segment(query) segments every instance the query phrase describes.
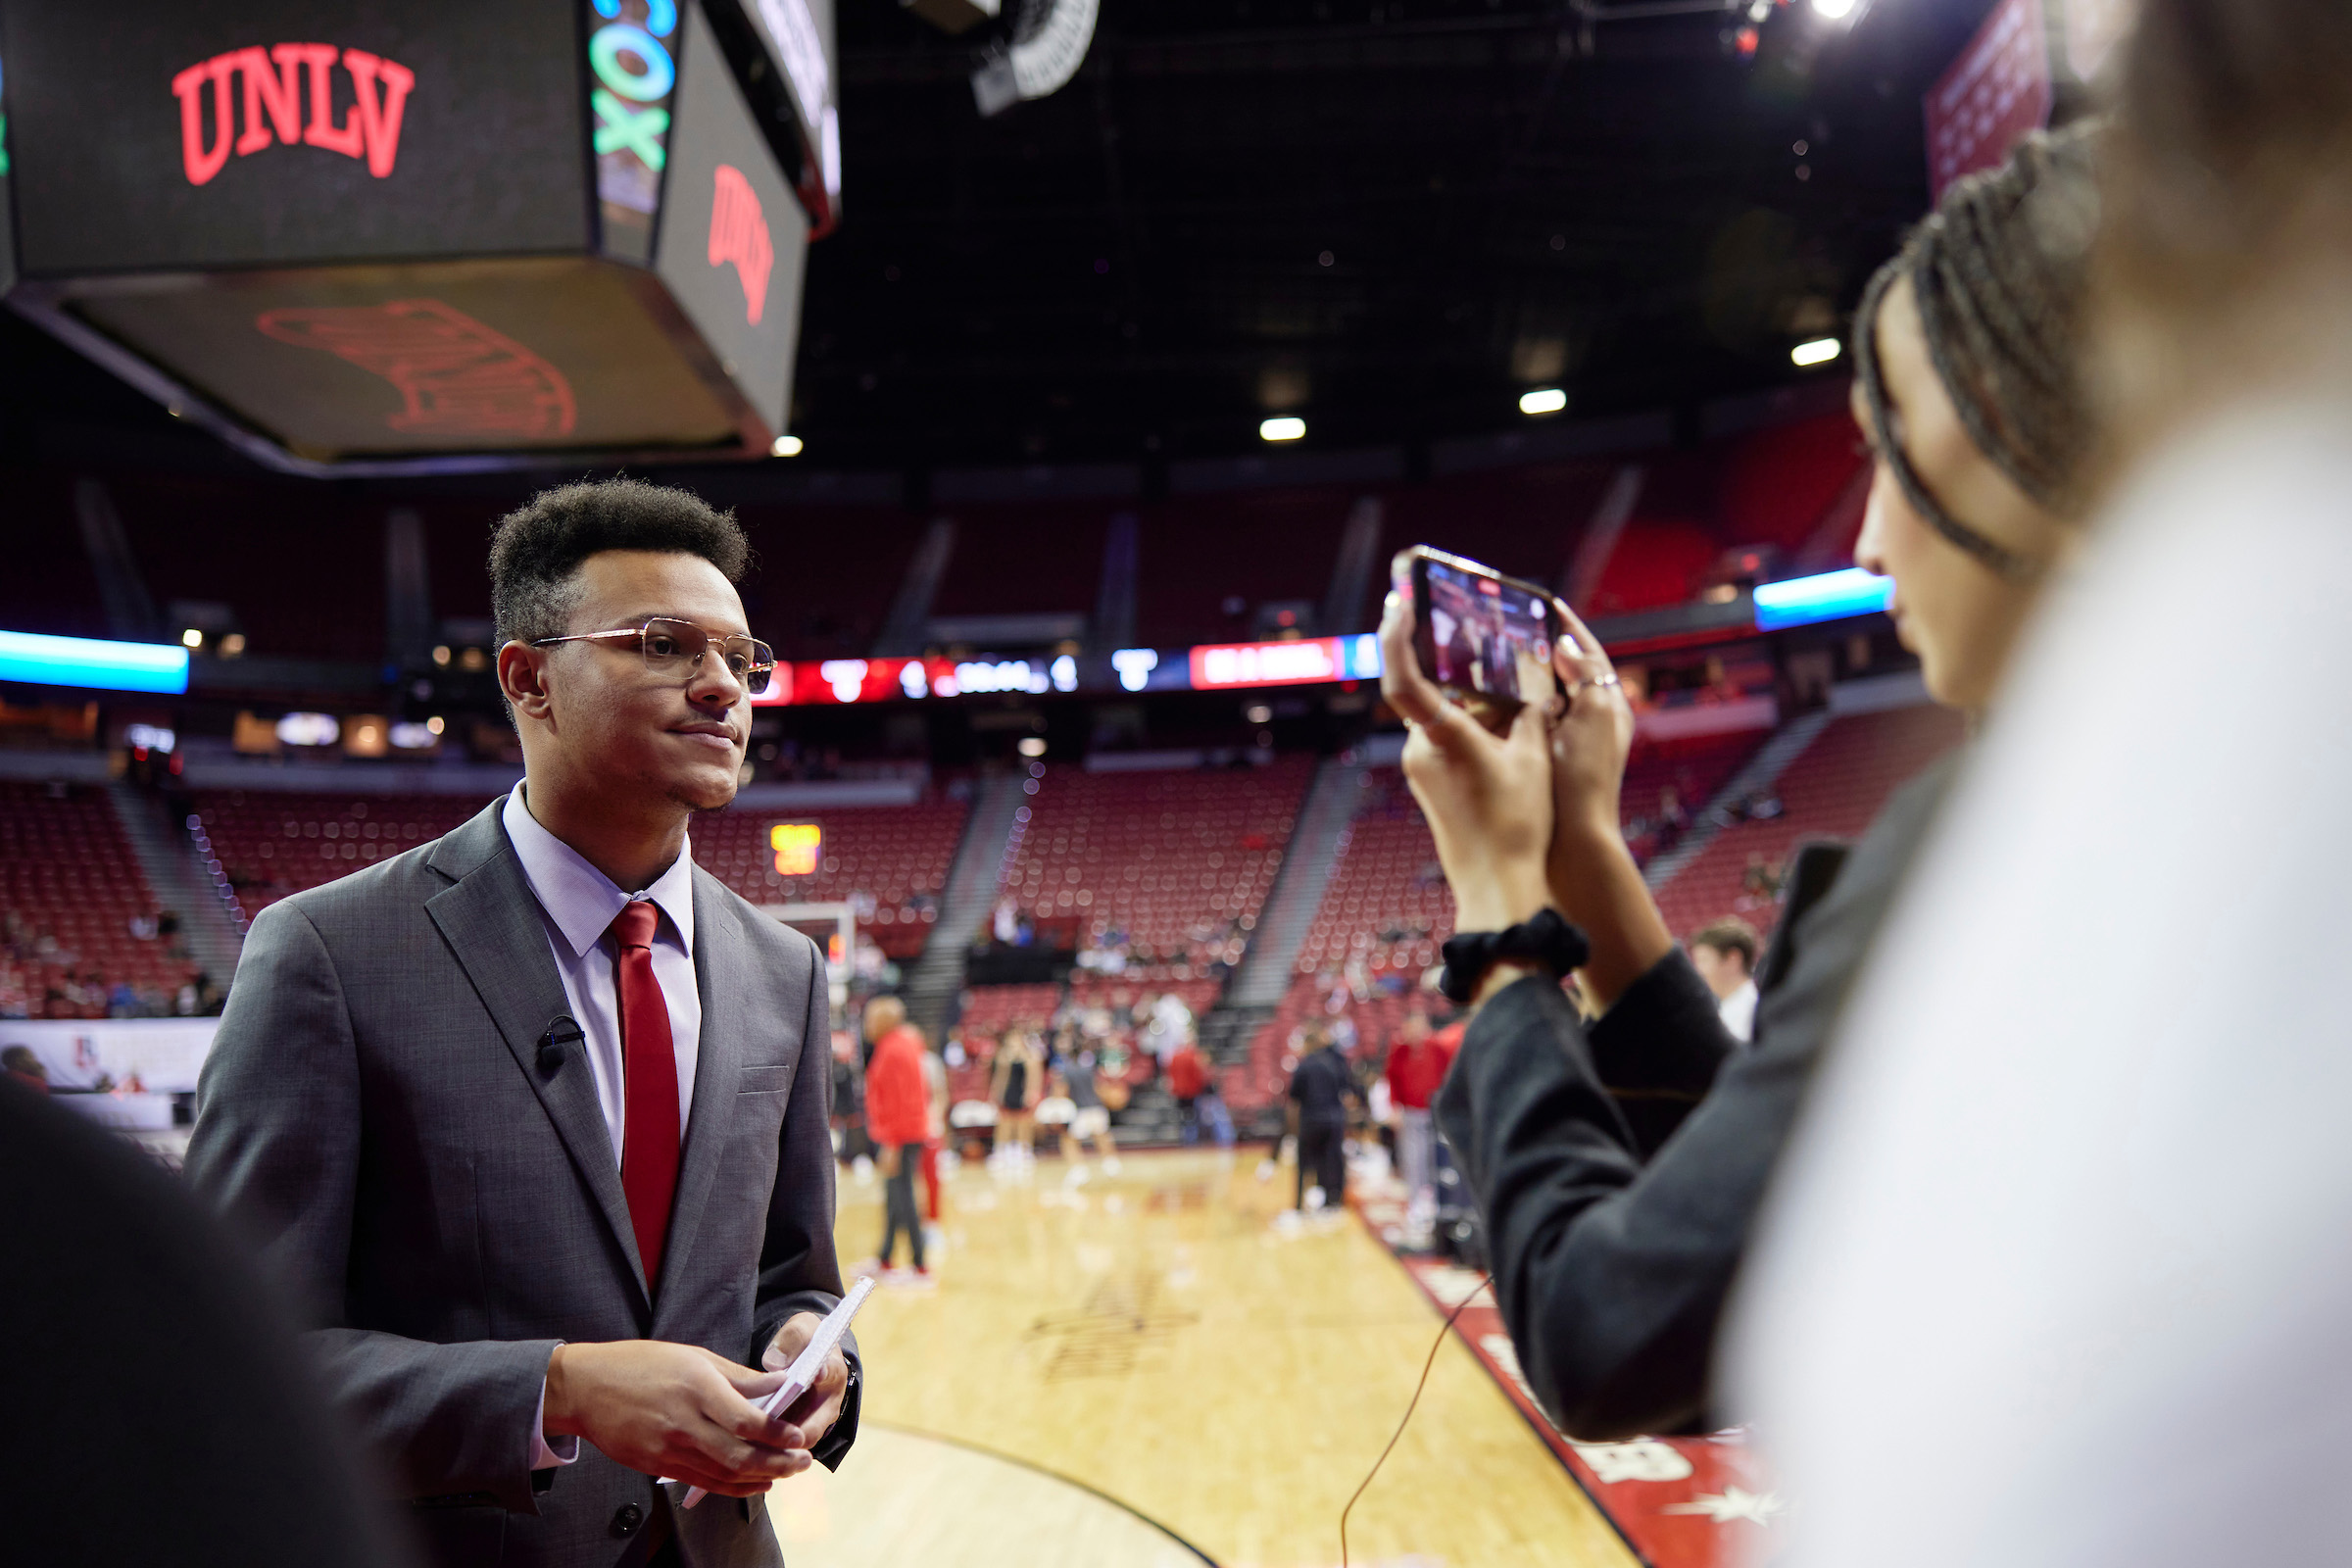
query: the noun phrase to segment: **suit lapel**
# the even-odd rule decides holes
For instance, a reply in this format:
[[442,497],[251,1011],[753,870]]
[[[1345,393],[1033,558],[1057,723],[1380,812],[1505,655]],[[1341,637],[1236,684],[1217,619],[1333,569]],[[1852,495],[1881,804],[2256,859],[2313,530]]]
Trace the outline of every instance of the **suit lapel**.
[[432,858],[436,869],[459,879],[426,902],[427,912],[441,931],[550,1118],[628,1262],[642,1296],[650,1299],[618,1171],[588,1061],[578,1047],[566,1049],[543,1070],[540,1051],[550,1020],[570,1010],[534,898],[497,815],[502,803],[494,803],[486,811],[449,836]]
[[739,1086],[748,1026],[743,934],[727,902],[711,894],[709,875],[698,868],[693,878],[696,981],[702,1011],[696,1073],[664,1257],[662,1299],[671,1292],[684,1269],[729,1139],[735,1095]]

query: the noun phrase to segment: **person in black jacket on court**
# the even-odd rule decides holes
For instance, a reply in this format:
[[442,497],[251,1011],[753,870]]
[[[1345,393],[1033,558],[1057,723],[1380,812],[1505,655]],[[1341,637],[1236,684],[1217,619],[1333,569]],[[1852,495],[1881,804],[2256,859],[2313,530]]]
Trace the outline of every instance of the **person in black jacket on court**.
[[[1819,1054],[1956,761],[1948,760],[1896,794],[1856,849],[1808,848],[1791,868],[1780,929],[1761,965],[1754,1048],[1736,1051],[1712,994],[1669,933],[1619,832],[1618,792],[1634,719],[1605,653],[1579,623],[1554,655],[1561,694],[1526,708],[1501,737],[1444,700],[1413,662],[1413,608],[1398,591],[1384,615],[1384,694],[1412,729],[1402,761],[1457,901],[1456,939],[1447,945],[1447,991],[1476,1011],[1435,1110],[1486,1218],[1497,1300],[1530,1386],[1556,1425],[1586,1440],[1700,1430],[1727,1419],[1709,1396],[1710,1349],[1755,1215]],[[2033,138],[1999,171],[1962,182],[1867,291],[1855,326],[1856,416],[1871,441],[1877,467],[1856,562],[1895,579],[1891,614],[1935,700],[1973,715],[1983,711],[2046,576],[2073,549],[2094,437],[2075,368],[2087,248],[2095,221],[2086,134]],[[1588,1027],[1558,983],[1576,968],[1603,1012]]]

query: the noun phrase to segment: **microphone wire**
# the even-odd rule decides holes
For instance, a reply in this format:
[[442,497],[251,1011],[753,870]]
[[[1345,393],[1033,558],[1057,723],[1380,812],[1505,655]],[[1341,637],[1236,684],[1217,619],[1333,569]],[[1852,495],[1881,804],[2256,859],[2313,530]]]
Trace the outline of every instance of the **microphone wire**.
[[1428,1383],[1437,1353],[1464,1310],[1492,1286],[1492,1275],[1485,1275],[1447,1315],[1432,1345],[1412,1396],[1391,1439],[1343,1509],[1339,1527],[1343,1568],[1350,1568],[1348,1525],[1352,1509],[1376,1477],[1404,1432]]

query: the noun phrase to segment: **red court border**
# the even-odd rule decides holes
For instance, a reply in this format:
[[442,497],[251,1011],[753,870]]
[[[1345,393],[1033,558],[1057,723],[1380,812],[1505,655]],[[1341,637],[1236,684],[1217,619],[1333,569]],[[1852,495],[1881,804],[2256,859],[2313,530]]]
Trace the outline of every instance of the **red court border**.
[[[1482,1298],[1461,1311],[1453,1331],[1645,1568],[1762,1568],[1780,1555],[1777,1523],[1787,1512],[1762,1458],[1738,1430],[1695,1438],[1656,1438],[1607,1444],[1575,1444],[1550,1424],[1525,1385],[1492,1290],[1481,1287]],[[1459,1303],[1466,1271],[1442,1259],[1407,1256],[1382,1241],[1381,1229],[1404,1222],[1403,1203],[1388,1198],[1363,1199],[1351,1192],[1348,1204],[1374,1240],[1396,1260],[1441,1317]]]

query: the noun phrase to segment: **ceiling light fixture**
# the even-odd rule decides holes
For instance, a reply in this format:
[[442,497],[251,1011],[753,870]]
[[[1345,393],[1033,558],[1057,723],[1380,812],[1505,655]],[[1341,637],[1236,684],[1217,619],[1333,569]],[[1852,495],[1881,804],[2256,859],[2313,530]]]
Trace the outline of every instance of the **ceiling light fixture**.
[[1279,416],[1264,419],[1259,426],[1259,433],[1262,440],[1269,442],[1284,442],[1301,439],[1305,432],[1305,421],[1298,416]]
[[1522,393],[1518,406],[1523,414],[1531,416],[1554,414],[1564,410],[1567,400],[1564,390],[1557,388],[1539,388]]
[[771,455],[778,458],[789,458],[799,456],[804,449],[804,442],[796,435],[786,434],[776,437],[771,446]]
[[1833,337],[1809,340],[1795,346],[1790,352],[1791,363],[1800,368],[1809,368],[1833,362],[1841,356],[1842,346],[1838,340]]

